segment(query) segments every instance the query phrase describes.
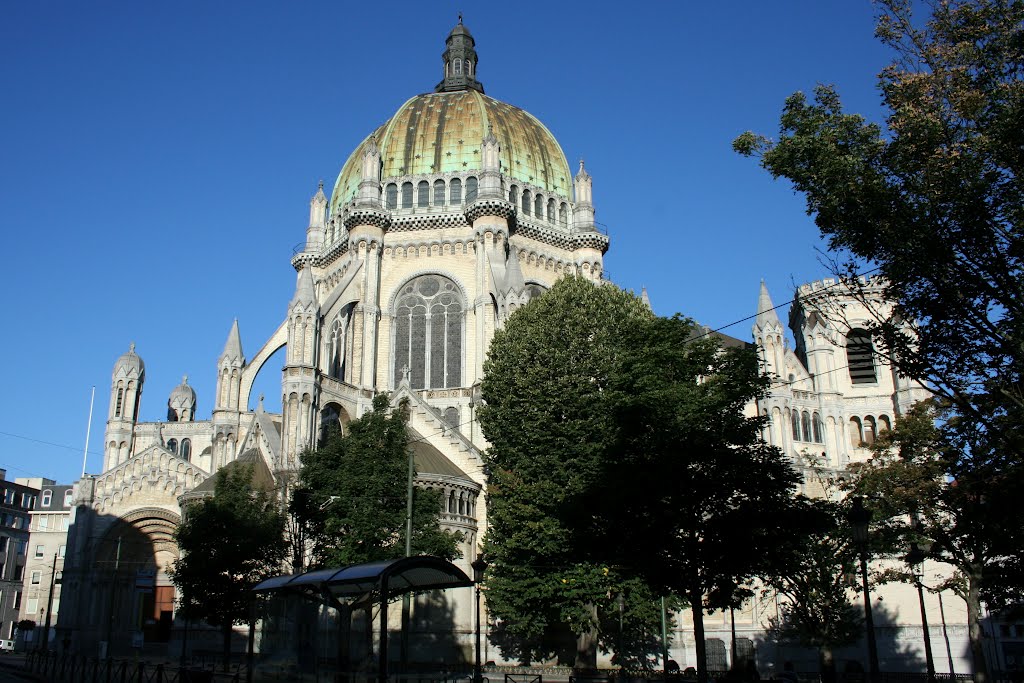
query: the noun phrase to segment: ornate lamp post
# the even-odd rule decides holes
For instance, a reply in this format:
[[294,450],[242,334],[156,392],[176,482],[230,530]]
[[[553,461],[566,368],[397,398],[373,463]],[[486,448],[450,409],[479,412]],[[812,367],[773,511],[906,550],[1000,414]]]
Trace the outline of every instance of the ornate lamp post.
[[870,675],[872,681],[878,681],[879,666],[868,580],[867,555],[869,532],[868,528],[872,517],[872,512],[864,507],[862,496],[855,496],[848,517],[852,530],[853,540],[857,545],[860,557],[860,565],[864,595],[865,625],[867,639]]
[[475,587],[475,602],[476,622],[475,645],[475,660],[474,683],[482,683],[481,643],[481,625],[480,606],[481,590],[480,586],[484,576],[488,563],[484,560],[482,555],[478,555],[471,565]]
[[935,683],[935,670],[928,623],[922,582],[923,576],[923,563],[929,547],[920,545],[916,543],[912,543],[905,559],[911,567],[914,576],[914,580],[919,598],[928,679],[929,683]]

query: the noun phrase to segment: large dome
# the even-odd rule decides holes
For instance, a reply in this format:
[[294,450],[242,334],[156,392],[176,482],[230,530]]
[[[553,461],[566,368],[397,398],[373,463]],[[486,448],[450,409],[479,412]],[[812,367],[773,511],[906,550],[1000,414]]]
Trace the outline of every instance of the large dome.
[[364,150],[373,138],[381,151],[382,180],[420,176],[436,176],[446,174],[463,174],[481,169],[481,142],[490,127],[501,147],[500,161],[502,173],[546,193],[569,199],[572,179],[564,153],[555,138],[539,120],[524,110],[489,97],[473,89],[420,94],[404,103],[392,118],[376,130],[359,145],[346,162],[335,184],[331,200],[332,214],[353,197],[361,178],[361,161]]

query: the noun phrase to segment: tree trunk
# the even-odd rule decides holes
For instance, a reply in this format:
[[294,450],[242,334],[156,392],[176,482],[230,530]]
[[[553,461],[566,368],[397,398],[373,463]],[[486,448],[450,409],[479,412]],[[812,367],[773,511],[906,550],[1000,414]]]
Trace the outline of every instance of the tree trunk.
[[968,631],[973,663],[974,683],[989,683],[989,672],[984,647],[981,623],[980,588],[981,580],[981,568],[976,564],[972,564],[968,573],[968,590],[965,599],[968,616]]
[[224,673],[230,670],[232,622],[227,619],[225,623],[222,627],[222,635],[223,639],[222,648],[222,665]]
[[703,621],[703,596],[699,590],[691,590],[689,596],[693,622],[696,653],[697,677],[698,683],[708,683],[707,657],[704,626]]
[[836,683],[836,675],[834,655],[831,645],[822,645],[819,649],[819,656],[820,674],[822,683]]
[[574,666],[574,670],[595,670],[597,666],[597,643],[598,639],[597,618],[597,605],[590,605],[591,619],[590,628],[577,636],[577,651]]

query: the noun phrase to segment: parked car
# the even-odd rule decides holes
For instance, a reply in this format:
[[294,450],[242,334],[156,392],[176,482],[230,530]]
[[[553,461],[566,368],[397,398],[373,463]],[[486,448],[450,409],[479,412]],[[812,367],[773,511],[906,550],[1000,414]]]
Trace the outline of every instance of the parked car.
[[0,639],[0,651],[14,652],[15,647],[15,641],[11,640]]

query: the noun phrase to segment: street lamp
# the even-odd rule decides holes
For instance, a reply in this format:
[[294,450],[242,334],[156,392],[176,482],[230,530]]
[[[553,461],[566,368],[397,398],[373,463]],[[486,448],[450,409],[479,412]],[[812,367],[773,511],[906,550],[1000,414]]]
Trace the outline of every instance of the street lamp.
[[847,518],[851,524],[853,539],[859,550],[860,565],[864,595],[865,624],[867,639],[870,677],[874,681],[878,681],[879,669],[878,658],[868,581],[867,556],[869,533],[868,527],[872,517],[872,512],[864,507],[863,496],[855,496]]
[[619,621],[618,643],[617,650],[618,663],[621,671],[624,667],[623,662],[623,654],[622,650],[623,646],[623,619],[625,604],[624,594],[621,592],[616,595],[616,603],[618,611]]
[[475,602],[476,622],[475,647],[476,659],[474,677],[474,683],[482,683],[481,643],[481,622],[480,611],[481,583],[488,564],[484,559],[482,555],[478,555],[471,565],[475,587]]
[[906,561],[911,567],[919,599],[928,679],[929,683],[935,683],[935,670],[928,623],[922,582],[923,576],[923,564],[931,544],[920,545],[916,543],[911,543],[909,551],[906,556]]

